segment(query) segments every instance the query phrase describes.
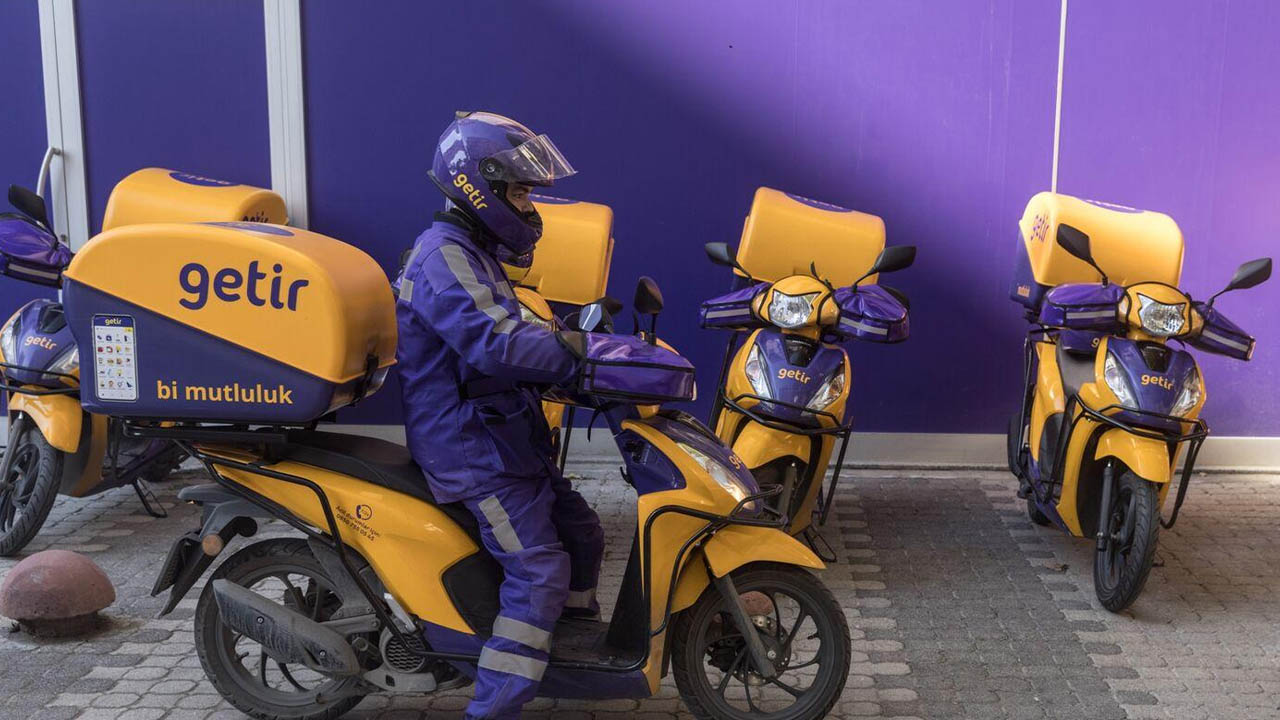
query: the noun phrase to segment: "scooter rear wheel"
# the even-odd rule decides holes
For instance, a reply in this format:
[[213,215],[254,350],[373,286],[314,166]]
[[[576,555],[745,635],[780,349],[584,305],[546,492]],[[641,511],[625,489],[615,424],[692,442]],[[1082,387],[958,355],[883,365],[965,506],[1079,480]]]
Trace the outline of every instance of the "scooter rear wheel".
[[736,627],[717,588],[709,586],[694,606],[680,613],[670,633],[672,670],[682,698],[693,715],[701,720],[796,720],[825,717],[840,697],[849,673],[851,644],[845,613],[828,588],[816,576],[798,567],[773,563],[753,563],[730,574],[755,627],[749,631],[759,633],[767,651],[775,654],[776,677],[768,680],[754,671],[743,633]]
[[215,571],[200,596],[195,613],[195,647],[205,673],[222,697],[242,712],[260,720],[332,720],[353,709],[369,690],[356,678],[334,679],[299,665],[284,664],[269,658],[261,646],[223,624],[212,589],[212,580],[228,579],[319,621],[325,621],[342,605],[331,582],[303,539],[277,538],[260,541],[238,551]]
[[1127,608],[1136,600],[1145,585],[1153,564],[1160,526],[1157,486],[1126,471],[1119,479],[1107,528],[1103,529],[1106,535],[1104,550],[1095,553],[1093,570],[1096,596],[1101,604],[1111,612],[1118,612]]
[[5,451],[14,453],[8,476],[0,486],[0,556],[10,556],[22,550],[37,534],[45,522],[56,499],[64,462],[64,454],[50,445],[36,425],[28,420],[26,425]]

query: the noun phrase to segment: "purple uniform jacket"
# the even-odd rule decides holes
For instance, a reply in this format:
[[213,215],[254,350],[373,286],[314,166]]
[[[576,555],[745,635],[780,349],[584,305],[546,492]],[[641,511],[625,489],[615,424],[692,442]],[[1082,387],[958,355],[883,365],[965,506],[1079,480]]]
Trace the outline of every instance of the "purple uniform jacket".
[[452,502],[491,493],[495,488],[555,471],[549,434],[535,386],[569,381],[576,371],[577,361],[549,330],[522,321],[516,296],[500,264],[463,228],[442,214],[418,239],[398,281],[397,319],[399,336],[396,364],[402,389],[408,448],[425,473],[438,502]]

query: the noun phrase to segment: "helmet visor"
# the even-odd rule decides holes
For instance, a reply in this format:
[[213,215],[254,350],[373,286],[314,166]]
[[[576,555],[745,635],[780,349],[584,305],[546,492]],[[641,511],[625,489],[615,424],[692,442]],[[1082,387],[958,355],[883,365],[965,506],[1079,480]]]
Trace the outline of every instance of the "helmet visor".
[[543,133],[513,148],[497,153],[491,157],[502,166],[501,177],[491,179],[541,186],[548,186],[555,180],[573,175],[577,172],[569,163],[548,136]]

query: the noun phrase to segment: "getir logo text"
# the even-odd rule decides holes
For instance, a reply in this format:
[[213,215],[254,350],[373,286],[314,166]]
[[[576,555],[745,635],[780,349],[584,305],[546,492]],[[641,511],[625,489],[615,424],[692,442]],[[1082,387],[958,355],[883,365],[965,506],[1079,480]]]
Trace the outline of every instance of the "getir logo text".
[[243,300],[259,308],[268,304],[273,308],[293,311],[297,309],[301,290],[310,283],[305,279],[284,280],[285,271],[281,263],[272,264],[271,276],[260,270],[259,261],[249,262],[245,273],[233,268],[224,268],[212,271],[198,263],[188,263],[181,268],[178,279],[181,287],[190,296],[179,300],[180,304],[189,309],[198,310],[204,307],[212,295],[223,302],[237,302]]
[[484,196],[479,189],[472,184],[466,174],[460,173],[453,178],[453,184],[467,194],[468,199],[476,210],[488,207]]

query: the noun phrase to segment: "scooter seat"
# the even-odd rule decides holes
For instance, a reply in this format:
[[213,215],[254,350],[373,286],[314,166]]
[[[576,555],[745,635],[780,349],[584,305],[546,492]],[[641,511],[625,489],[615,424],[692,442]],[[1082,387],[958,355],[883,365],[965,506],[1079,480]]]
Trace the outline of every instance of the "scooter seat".
[[475,517],[460,503],[439,503],[432,494],[425,473],[416,463],[406,447],[393,442],[365,436],[344,433],[313,431],[294,431],[289,434],[289,441],[280,455],[283,459],[323,468],[354,477],[408,495],[437,507],[458,524],[479,543],[479,528]]

